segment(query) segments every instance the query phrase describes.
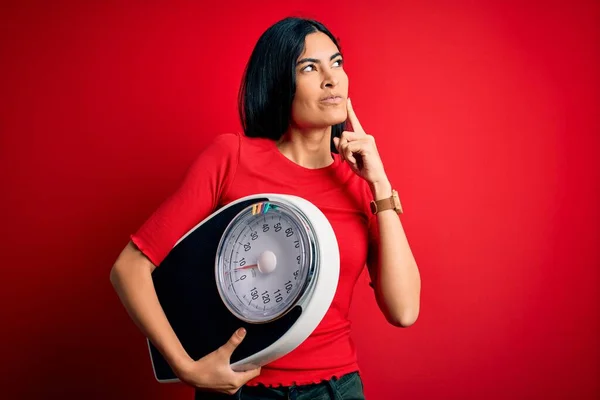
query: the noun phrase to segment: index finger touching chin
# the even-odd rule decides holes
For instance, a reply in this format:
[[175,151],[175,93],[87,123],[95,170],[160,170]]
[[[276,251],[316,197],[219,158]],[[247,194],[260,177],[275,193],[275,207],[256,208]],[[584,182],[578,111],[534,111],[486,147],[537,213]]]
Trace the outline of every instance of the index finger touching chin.
[[352,129],[356,132],[364,132],[364,131],[353,109],[352,104],[350,98],[348,98],[347,101],[347,111],[348,119],[352,125]]

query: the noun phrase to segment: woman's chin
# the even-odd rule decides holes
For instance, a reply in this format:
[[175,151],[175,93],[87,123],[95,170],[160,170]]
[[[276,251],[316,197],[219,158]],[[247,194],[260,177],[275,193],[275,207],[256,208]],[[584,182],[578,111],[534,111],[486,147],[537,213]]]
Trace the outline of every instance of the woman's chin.
[[298,127],[311,128],[313,129],[328,128],[335,125],[343,123],[346,121],[347,116],[346,111],[342,113],[336,113],[337,115],[333,114],[327,115],[322,117],[317,120],[306,120],[302,123],[296,123]]
[[330,115],[327,115],[324,119],[326,120],[326,124],[327,126],[331,126],[343,123],[345,122],[347,118],[347,114],[345,110],[341,110],[339,111],[330,113]]
[[346,120],[346,118],[339,118],[331,121],[331,122],[327,125],[332,126],[344,123]]

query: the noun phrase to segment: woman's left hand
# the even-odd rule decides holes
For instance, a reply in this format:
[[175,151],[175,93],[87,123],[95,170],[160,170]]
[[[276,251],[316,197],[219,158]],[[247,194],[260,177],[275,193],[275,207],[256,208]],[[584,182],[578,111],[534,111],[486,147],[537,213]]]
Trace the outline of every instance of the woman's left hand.
[[383,164],[376,146],[374,137],[365,132],[354,112],[350,99],[347,99],[347,109],[348,119],[351,123],[353,131],[344,131],[340,138],[334,138],[333,141],[342,159],[347,161],[353,171],[364,179],[371,185],[375,185],[389,181],[384,170]]

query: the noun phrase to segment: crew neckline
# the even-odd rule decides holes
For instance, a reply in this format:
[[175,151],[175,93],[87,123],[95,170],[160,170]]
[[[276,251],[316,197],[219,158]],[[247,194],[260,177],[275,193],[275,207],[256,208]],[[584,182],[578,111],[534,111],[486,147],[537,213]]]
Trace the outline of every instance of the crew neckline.
[[278,158],[288,165],[300,172],[310,174],[314,174],[327,173],[337,168],[340,163],[340,159],[338,154],[331,152],[330,153],[333,159],[329,165],[323,167],[317,168],[307,168],[300,165],[291,160],[283,154],[277,146],[276,140],[268,139],[267,140],[269,143],[271,150],[275,152]]

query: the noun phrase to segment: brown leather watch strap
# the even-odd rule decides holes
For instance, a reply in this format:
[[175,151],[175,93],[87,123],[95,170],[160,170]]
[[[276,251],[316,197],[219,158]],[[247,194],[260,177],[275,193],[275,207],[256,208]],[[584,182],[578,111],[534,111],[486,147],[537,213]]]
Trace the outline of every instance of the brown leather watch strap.
[[390,209],[393,209],[399,214],[403,213],[402,207],[396,190],[392,190],[392,195],[388,198],[381,199],[376,201],[375,200],[371,201],[370,206],[372,214],[377,214],[379,212]]

